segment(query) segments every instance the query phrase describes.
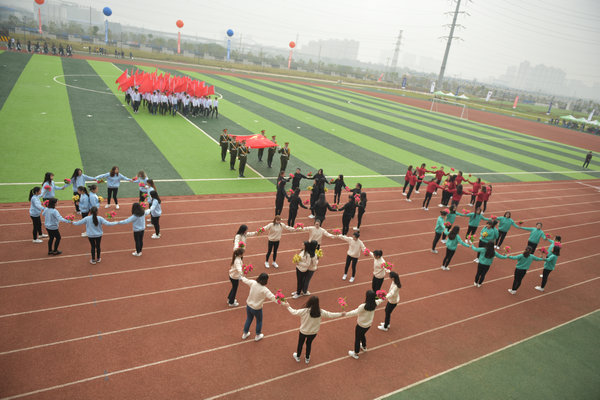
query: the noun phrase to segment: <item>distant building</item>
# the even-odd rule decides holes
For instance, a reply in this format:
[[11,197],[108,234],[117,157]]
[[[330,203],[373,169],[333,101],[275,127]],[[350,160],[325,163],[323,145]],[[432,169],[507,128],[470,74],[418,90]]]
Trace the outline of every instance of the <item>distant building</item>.
[[[104,21],[103,15],[100,10],[89,7],[82,6],[76,3],[66,1],[54,0],[46,0],[45,4],[41,7],[42,18],[44,23],[51,22],[58,24],[71,22],[75,22],[81,24],[102,25]],[[34,7],[34,19],[37,19],[37,7]]]
[[349,40],[330,39],[326,40],[311,41],[307,44],[301,47],[300,52],[304,55],[316,59],[320,56],[321,59],[323,59],[354,61],[358,60],[359,42],[354,40]]

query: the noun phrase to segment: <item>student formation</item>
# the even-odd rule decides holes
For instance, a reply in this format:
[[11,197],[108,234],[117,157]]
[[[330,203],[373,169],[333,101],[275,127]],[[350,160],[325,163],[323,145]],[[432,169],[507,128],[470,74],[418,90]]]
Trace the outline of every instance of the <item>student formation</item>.
[[[382,249],[369,250],[360,237],[360,229],[367,205],[367,194],[359,182],[351,189],[345,184],[343,175],[329,179],[320,168],[316,173],[303,174],[299,168],[287,176],[285,170],[290,153],[287,144],[283,147],[268,148],[267,162],[270,167],[277,150],[281,155],[281,163],[276,185],[274,218],[271,222],[252,231],[245,224],[239,227],[233,240],[233,251],[229,265],[230,290],[227,296],[227,305],[234,308],[240,305],[236,298],[240,281],[250,287],[246,302],[246,318],[242,331],[242,340],[249,339],[251,324],[256,320],[254,341],[259,341],[265,336],[262,332],[264,302],[268,300],[278,303],[300,318],[298,344],[292,358],[300,363],[304,346],[304,362],[310,362],[312,344],[320,328],[322,318],[357,316],[353,347],[347,354],[354,359],[367,350],[366,334],[372,325],[376,308],[385,301],[385,316],[377,328],[385,333],[391,328],[391,315],[400,300],[401,281],[395,267],[384,259]],[[515,295],[533,261],[542,261],[544,266],[541,283],[534,289],[543,292],[551,272],[554,268],[562,246],[560,236],[551,237],[543,232],[541,221],[534,227],[522,227],[522,222],[513,220],[509,210],[501,216],[484,216],[493,186],[453,169],[447,172],[441,167],[427,167],[423,164],[415,169],[408,167],[402,192],[405,201],[411,202],[424,186],[422,211],[429,211],[431,199],[441,191],[438,216],[435,223],[431,252],[436,254],[439,241],[447,247],[440,268],[449,272],[452,258],[460,245],[474,251],[477,267],[473,283],[476,288],[481,287],[492,264],[497,259],[510,259],[516,261],[513,283],[508,292]],[[133,256],[141,256],[146,222],[151,222],[155,230],[152,239],[160,239],[161,200],[153,182],[142,170],[132,179],[121,174],[115,165],[110,172],[90,177],[79,168],[61,185],[55,184],[54,174],[46,172],[42,184],[30,190],[30,214],[33,225],[33,243],[42,243],[42,238],[48,237],[48,256],[60,256],[60,222],[86,226],[82,235],[90,241],[91,264],[100,263],[103,227],[119,224],[132,224],[135,248]],[[343,281],[354,282],[358,259],[363,256],[373,259],[372,286],[366,293],[364,303],[348,311],[345,297],[337,299],[342,311],[334,312],[320,308],[318,297],[310,293],[309,286],[323,257],[321,243],[324,238],[344,241],[348,244],[342,277]],[[267,288],[270,268],[278,268],[277,253],[284,232],[305,232],[307,237],[294,257],[296,286],[289,296],[295,299],[308,296],[303,308],[293,309],[281,291],[274,293]],[[132,204],[130,217],[114,222],[115,211],[108,211],[105,217],[98,214],[105,199],[98,195],[99,187],[106,185],[107,199],[103,209],[111,209],[111,199],[118,210],[118,192],[120,183],[137,183],[140,199]],[[249,238],[265,234],[268,238],[263,270],[255,280],[246,277],[257,268],[243,261]],[[502,248],[503,242],[512,227],[531,232],[522,251],[514,252],[507,246]],[[56,208],[55,190],[73,189],[74,214],[63,217]],[[222,161],[232,146],[247,154],[244,143],[234,143],[224,130],[221,137]],[[341,213],[342,228],[329,231],[324,228],[328,213]],[[311,227],[295,222],[299,208],[306,209],[314,223]],[[464,194],[471,197],[466,207],[472,207],[474,211],[457,211]],[[301,198],[300,183],[302,179],[310,181],[306,200]],[[467,230],[462,238],[457,216],[465,219]],[[281,221],[285,201],[289,204],[287,224]],[[334,190],[331,204],[327,199],[328,186]],[[386,275],[390,278],[388,291],[382,289]],[[547,241],[550,246],[537,248],[542,241]],[[351,223],[356,216],[356,221],[349,236]],[[42,215],[47,234],[42,232]],[[486,224],[478,233],[479,226],[482,221]]]

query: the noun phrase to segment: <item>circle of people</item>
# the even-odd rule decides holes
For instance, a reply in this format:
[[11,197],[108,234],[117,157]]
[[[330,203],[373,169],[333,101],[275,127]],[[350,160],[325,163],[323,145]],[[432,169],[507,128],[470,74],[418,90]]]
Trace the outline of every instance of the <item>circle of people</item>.
[[[305,345],[305,364],[310,362],[311,346],[320,328],[322,317],[333,318],[357,315],[354,346],[347,354],[357,360],[361,351],[367,351],[366,333],[371,327],[377,306],[386,301],[384,321],[376,327],[385,332],[390,329],[391,314],[400,301],[400,278],[393,265],[384,259],[382,250],[369,250],[360,238],[360,228],[367,204],[367,196],[359,182],[352,190],[345,184],[343,174],[334,179],[328,179],[320,168],[316,174],[309,173],[305,176],[298,167],[294,173],[286,177],[283,169],[278,175],[274,220],[252,232],[246,225],[241,225],[234,238],[232,259],[229,268],[231,288],[227,297],[227,306],[234,307],[240,306],[236,296],[240,280],[250,287],[246,303],[246,320],[243,327],[242,339],[246,340],[250,335],[250,326],[256,318],[255,341],[262,340],[263,304],[267,299],[286,306],[290,313],[301,318],[297,348],[292,357],[299,363]],[[436,246],[440,241],[447,246],[441,269],[447,272],[459,244],[472,249],[476,254],[477,269],[474,280],[474,287],[480,288],[495,258],[516,260],[513,283],[508,292],[515,295],[533,261],[544,261],[541,284],[534,289],[544,292],[550,273],[554,270],[562,246],[560,235],[553,238],[543,232],[541,221],[534,227],[523,227],[521,221],[515,222],[508,211],[502,216],[485,218],[484,213],[492,191],[492,185],[483,183],[479,177],[471,181],[460,172],[445,172],[443,167],[432,167],[429,171],[423,163],[419,168],[408,167],[402,193],[410,203],[412,193],[419,193],[422,184],[427,185],[422,207],[427,212],[430,200],[441,188],[440,215],[436,220],[431,252],[437,254]],[[89,239],[92,265],[100,262],[103,226],[132,223],[135,247],[134,256],[141,256],[145,226],[145,215],[150,215],[155,229],[152,239],[160,239],[161,201],[153,181],[141,170],[134,179],[126,178],[115,165],[110,172],[93,177],[86,175],[78,167],[62,186],[55,185],[53,173],[46,173],[41,187],[34,187],[30,192],[30,214],[33,224],[33,243],[42,243],[41,238],[48,237],[48,255],[55,256],[61,254],[58,249],[61,238],[59,228],[60,222],[86,226],[86,232],[81,234]],[[342,280],[346,281],[351,266],[350,283],[355,281],[357,261],[361,255],[373,258],[372,288],[366,292],[364,302],[351,311],[344,311],[348,305],[345,298],[337,298],[342,312],[331,312],[320,308],[318,297],[310,294],[309,285],[323,256],[321,245],[323,237],[347,242],[348,246]],[[292,260],[296,267],[296,289],[290,294],[293,299],[310,296],[301,310],[292,308],[280,290],[274,293],[266,287],[270,276],[264,271],[254,280],[245,277],[256,268],[243,262],[248,238],[266,234],[268,241],[264,269],[277,268],[277,251],[284,231],[308,233],[308,238]],[[112,198],[118,210],[118,188],[122,181],[139,183],[139,201],[132,204],[130,217],[117,222],[109,221],[116,216],[116,212],[108,212],[105,219],[97,213],[103,199],[98,194],[98,184],[107,183],[107,209]],[[498,252],[512,227],[530,232],[525,250],[521,254],[510,255],[510,246],[504,247],[504,254]],[[63,218],[56,208],[55,191],[64,189],[73,186],[73,199],[75,210],[82,218],[76,222],[74,214]],[[335,229],[329,232],[323,228],[327,212],[342,212],[342,230]],[[315,225],[306,227],[295,221],[299,207],[309,210]],[[311,198],[304,201],[300,198],[300,183],[302,179],[315,181],[309,188]],[[460,228],[456,223],[456,216],[468,217],[468,226],[464,241],[460,236]],[[456,211],[464,194],[471,196],[468,206],[475,207],[474,211]],[[280,220],[285,199],[290,204],[287,225]],[[324,185],[334,185],[333,204],[327,202],[325,194],[328,190]],[[541,257],[533,255],[542,239],[550,242],[549,248],[540,248]],[[348,236],[350,225],[355,215],[359,215],[352,235]],[[481,219],[486,222],[479,235],[477,247],[475,238]],[[389,290],[381,290],[387,273],[390,280]],[[343,190],[348,194],[346,203],[340,207]],[[44,222],[47,234],[43,234],[41,228],[41,214],[45,217]],[[472,184],[471,191],[463,189],[463,181]],[[285,185],[291,181],[291,189],[286,192]],[[97,182],[86,188],[86,181]],[[425,174],[434,174],[428,181]]]

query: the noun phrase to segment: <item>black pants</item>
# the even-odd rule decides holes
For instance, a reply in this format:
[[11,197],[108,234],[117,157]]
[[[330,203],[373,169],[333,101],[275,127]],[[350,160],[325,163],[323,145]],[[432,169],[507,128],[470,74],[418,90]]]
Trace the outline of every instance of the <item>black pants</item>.
[[476,194],[472,194],[474,195],[471,195],[470,203],[468,204],[475,204],[476,198]]
[[451,193],[447,191],[443,191],[442,193],[442,197],[441,204],[444,204],[442,205],[447,206],[450,199],[452,195]]
[[370,329],[368,328],[364,328],[360,326],[357,323],[355,330],[355,338],[354,351],[357,355],[360,351],[360,344],[362,344],[365,348],[367,347],[366,340],[366,332]]
[[227,151],[228,146],[226,145],[222,146],[221,147],[221,155],[222,161],[225,161],[226,157]]
[[357,222],[357,228],[360,228],[362,222],[362,218],[365,212],[365,209],[361,208],[358,209]]
[[111,199],[111,195],[114,200],[114,204],[118,204],[117,193],[118,195],[118,187],[116,188],[109,188],[111,187],[107,188],[108,192],[107,197],[107,204],[110,204]]
[[527,245],[529,247],[531,247],[532,251],[531,250],[532,255],[535,251],[539,243],[533,243],[529,241],[528,240]]
[[389,327],[390,323],[390,319],[392,311],[396,308],[397,304],[392,303],[388,302],[386,305],[385,312],[385,318],[384,327],[387,328]]
[[527,271],[528,270],[522,269],[515,269],[514,278],[512,286],[512,290],[515,291],[519,288],[524,277]]
[[410,199],[410,197],[413,191],[414,187],[414,185],[410,185],[409,188],[406,198],[409,199]]
[[338,204],[341,199],[341,190],[339,191],[334,191],[334,198],[333,202],[337,204]]
[[285,171],[285,170],[287,166],[288,161],[287,157],[281,157],[280,160],[281,162],[280,171]]
[[553,271],[552,270],[546,269],[543,270],[541,286],[543,288],[545,288],[548,278],[549,274]]
[[258,161],[262,161],[262,159],[264,152],[264,148],[260,148],[257,153],[258,155]]
[[[61,236],[59,230],[53,230],[47,229],[48,235],[49,235],[48,248],[48,252],[57,251],[61,240]],[[54,248],[53,245],[53,241],[54,243]]]
[[88,237],[91,247],[91,256],[92,260],[96,260],[101,258],[101,241],[102,237],[98,237],[92,238],[93,237]]
[[358,258],[351,257],[350,255],[347,255],[346,260],[344,272],[344,274],[348,274],[347,273],[351,262],[352,264],[352,277],[354,277],[356,272],[356,267],[358,259]]
[[483,202],[483,207],[482,211],[485,212],[487,208],[487,200]]
[[456,250],[450,250],[447,246],[445,257],[444,257],[442,265],[446,267],[450,264],[452,258],[455,253]]
[[159,219],[160,221],[160,216],[157,217],[151,216],[151,222],[155,229],[155,233],[156,235],[160,235],[160,226]]
[[475,210],[480,207],[481,207],[482,203],[482,201],[476,201],[475,206]]
[[31,219],[33,223],[33,240],[34,240],[38,239],[38,235],[42,236],[42,229],[41,216],[37,216],[37,217],[30,216]]
[[496,240],[496,246],[500,247],[502,244],[507,234],[507,232],[501,231],[499,231],[499,235],[497,239]]
[[469,225],[467,229],[466,236],[467,237],[471,234],[475,235],[478,227],[476,226],[471,226]]
[[299,332],[298,344],[297,349],[296,356],[299,357],[301,355],[304,342],[306,341],[306,359],[310,358],[311,351],[311,347],[312,343],[316,336],[316,334],[308,335],[304,335],[303,333]]
[[342,226],[343,224],[342,234],[345,235],[348,233],[349,229],[349,225],[351,221],[352,217],[344,215],[342,217]]
[[296,208],[294,209],[290,208],[289,211],[288,221],[287,222],[288,226],[293,227],[297,216],[298,209]]
[[83,212],[82,210],[81,214],[82,218],[84,218],[88,216],[89,215],[89,211]]
[[[418,180],[416,185],[415,190],[416,191],[418,192],[420,187],[422,183],[422,180]],[[420,177],[419,179],[421,179]]]
[[437,233],[436,231],[433,241],[432,246],[432,250],[435,250],[436,247],[438,242],[442,235],[442,233]]
[[477,269],[474,282],[478,284],[482,284],[488,271],[489,271],[490,267],[489,265],[483,265],[479,262]]
[[384,280],[384,278],[378,278],[374,276],[373,275],[372,282],[372,290],[376,292],[376,291],[380,290],[383,284]]
[[246,157],[242,157],[241,159],[240,157],[239,168],[239,176],[242,177],[244,176],[245,167],[246,165],[247,159]]
[[275,262],[277,257],[277,253],[280,242],[278,241],[270,241],[269,239],[268,244],[268,250],[266,256],[266,261],[268,261],[271,254],[272,251],[273,253],[273,262]]
[[271,168],[273,159],[274,157],[274,153],[268,152],[267,161],[268,168]]
[[429,206],[430,201],[432,197],[433,193],[427,192],[425,194],[425,198],[424,198],[422,206],[426,208],[430,207]]
[[139,202],[144,202],[146,198],[145,197],[144,195],[147,193],[140,191],[139,192]]
[[296,268],[296,275],[297,281],[296,292],[299,296],[301,294],[304,284],[304,282],[306,275],[307,270],[303,272]]
[[230,152],[230,169],[233,170],[235,169],[235,165],[236,161],[237,153],[234,153],[236,154]]
[[233,304],[235,300],[236,295],[239,283],[239,280],[237,279],[232,279],[230,276],[229,280],[230,279],[232,286],[232,287],[228,295],[228,302],[229,304]]
[[586,159],[583,164],[583,168],[587,168],[588,167],[591,160]]
[[458,208],[458,206],[460,202],[460,200],[451,200],[451,206],[453,206],[457,208]]
[[143,243],[144,230],[141,231],[135,231],[133,232],[135,244],[136,252],[138,253],[142,253]]
[[409,184],[409,181],[407,180],[406,179],[403,187],[403,193],[405,193],[406,189]]
[[302,289],[302,291],[304,294],[308,293],[308,289],[310,281],[315,271],[308,270],[305,274],[304,281]]
[[[75,205],[76,212],[80,212],[79,205],[78,201],[74,201],[74,205]],[[73,196],[79,195],[79,193],[77,192],[73,192]]]
[[285,197],[278,197],[280,196],[276,197],[275,210],[275,215],[281,215],[283,209]]
[[140,103],[140,101],[134,101],[133,104],[133,108],[134,112],[136,112],[137,113],[139,109]]

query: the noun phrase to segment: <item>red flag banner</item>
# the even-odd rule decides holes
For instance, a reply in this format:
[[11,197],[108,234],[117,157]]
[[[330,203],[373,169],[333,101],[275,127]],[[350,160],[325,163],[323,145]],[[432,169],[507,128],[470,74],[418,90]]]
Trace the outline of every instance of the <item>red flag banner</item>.
[[260,134],[255,135],[244,136],[238,135],[230,135],[236,138],[237,143],[243,141],[241,140],[246,140],[246,145],[251,148],[263,148],[274,147],[278,145]]
[[209,86],[207,91],[206,95],[213,95],[215,94],[214,87],[215,86]]
[[117,78],[118,79],[114,82],[117,83],[121,84],[120,83],[128,78],[128,69],[127,69]]

